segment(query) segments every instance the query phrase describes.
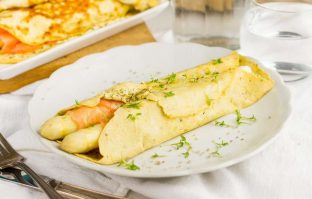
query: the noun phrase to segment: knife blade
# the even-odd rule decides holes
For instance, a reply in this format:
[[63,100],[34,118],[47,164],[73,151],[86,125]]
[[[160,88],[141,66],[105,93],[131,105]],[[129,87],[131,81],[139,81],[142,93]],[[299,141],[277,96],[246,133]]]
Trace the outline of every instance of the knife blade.
[[[127,199],[124,197],[122,197],[110,194],[100,192],[92,190],[78,186],[62,182],[51,178],[46,176],[41,176],[44,180],[66,199]],[[7,168],[0,171],[0,179],[20,185],[34,190],[41,191],[41,190],[32,180],[27,174],[25,175],[22,174],[22,171],[16,168]]]

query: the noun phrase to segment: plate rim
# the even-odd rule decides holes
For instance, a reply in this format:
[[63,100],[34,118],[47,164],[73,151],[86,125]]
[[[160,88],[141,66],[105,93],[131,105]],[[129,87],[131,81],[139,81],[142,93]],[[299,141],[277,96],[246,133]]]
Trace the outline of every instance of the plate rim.
[[[125,169],[120,169],[119,168],[117,172],[115,167],[109,167],[112,165],[102,165],[91,162],[60,150],[53,146],[53,141],[47,140],[39,135],[37,131],[33,127],[32,122],[30,117],[30,124],[32,131],[39,139],[43,144],[53,152],[59,155],[63,156],[71,162],[85,168],[92,169],[104,173],[108,173],[121,176],[141,178],[159,178],[176,177],[189,175],[194,174],[205,173],[213,171],[230,166],[243,161],[255,155],[263,150],[275,140],[281,133],[292,111],[291,100],[291,93],[289,89],[275,70],[265,67],[259,60],[249,57],[258,63],[261,68],[270,74],[275,81],[275,86],[279,86],[282,90],[281,91],[287,100],[285,109],[286,111],[282,118],[282,122],[277,127],[275,132],[265,141],[261,145],[242,155],[223,162],[211,167],[207,166],[207,167],[192,169],[187,169],[179,171],[162,173],[157,173],[141,172],[129,171]],[[152,42],[139,45],[128,45],[116,47],[103,52],[88,55],[65,67],[59,69],[52,74],[48,80],[39,85],[30,101],[28,105],[28,112],[30,116],[31,107],[34,102],[33,99],[37,92],[43,90],[48,81],[53,81],[53,79],[57,78],[58,74],[66,72],[66,70],[73,70],[73,66],[78,63],[96,56],[102,55],[103,56],[107,56],[115,51],[117,51],[121,48],[139,48],[148,46],[159,45],[193,45],[207,48],[224,49],[226,48],[204,46],[199,44],[191,43],[171,43],[155,42]]]

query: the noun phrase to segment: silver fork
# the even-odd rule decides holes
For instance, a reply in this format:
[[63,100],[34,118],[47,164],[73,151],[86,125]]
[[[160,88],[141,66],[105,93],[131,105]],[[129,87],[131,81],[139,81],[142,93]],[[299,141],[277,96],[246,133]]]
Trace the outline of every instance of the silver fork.
[[25,172],[30,176],[33,178],[33,179],[51,199],[62,199],[64,198],[60,195],[49,185],[38,175],[29,167],[22,161],[24,161],[24,157],[23,157],[15,151],[3,136],[0,132],[0,169],[3,169],[9,167],[13,167],[15,166],[19,168]]

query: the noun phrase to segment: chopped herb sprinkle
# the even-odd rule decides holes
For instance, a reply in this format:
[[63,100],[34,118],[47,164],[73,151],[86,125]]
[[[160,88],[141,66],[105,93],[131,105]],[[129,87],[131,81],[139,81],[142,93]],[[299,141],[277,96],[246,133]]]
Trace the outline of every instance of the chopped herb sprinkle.
[[213,62],[213,66],[214,65],[223,63],[221,59],[222,58],[218,58],[218,59],[213,60],[212,64]]
[[216,157],[222,157],[222,156],[218,150],[214,150],[216,151],[211,152],[211,156],[212,155]]
[[211,70],[210,72],[209,70],[205,72],[205,75],[210,75],[211,74]]
[[197,83],[199,81],[199,77],[194,77],[189,80],[191,83]]
[[130,103],[125,104],[122,106],[128,108],[139,109],[141,105],[140,103],[142,102],[132,102]]
[[156,158],[165,157],[165,155],[160,155],[156,153],[155,153],[150,157],[154,159]]
[[164,88],[165,85],[163,84],[159,84],[160,89],[161,88]]
[[152,78],[151,81],[153,83],[158,83],[160,81],[157,79]]
[[212,99],[207,96],[206,97],[206,103],[209,107],[212,103]]
[[229,143],[222,140],[221,143],[218,143],[213,141],[213,143],[218,147],[216,148],[221,148],[227,146]]
[[130,121],[134,121],[141,115],[143,115],[141,113],[137,113],[135,114],[128,114],[127,119],[132,120]]
[[81,105],[80,104],[78,100],[75,100],[75,104],[77,105]]
[[176,78],[176,74],[174,73],[173,73],[172,74],[165,78],[167,82],[167,84],[170,84],[175,82]]
[[225,123],[225,121],[220,121],[222,122],[218,121],[215,121],[215,126],[224,127],[234,127],[230,125]]
[[170,91],[168,92],[164,92],[164,97],[167,97],[165,98],[170,97],[171,97],[175,95],[174,92]]
[[211,75],[211,79],[212,81],[216,81],[220,73],[218,72],[213,72]]
[[124,160],[123,160],[119,162],[118,167],[122,166],[123,167],[126,169],[134,171],[135,170],[140,170],[140,167],[134,164],[134,161],[130,162],[132,163],[127,162]]

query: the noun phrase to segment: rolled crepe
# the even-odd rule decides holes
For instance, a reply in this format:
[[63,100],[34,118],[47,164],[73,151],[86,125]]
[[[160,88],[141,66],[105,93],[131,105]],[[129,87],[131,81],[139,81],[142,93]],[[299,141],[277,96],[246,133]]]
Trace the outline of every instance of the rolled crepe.
[[156,146],[175,137],[206,124],[211,121],[220,117],[251,105],[257,101],[273,87],[274,81],[251,60],[234,52],[227,56],[187,70],[173,74],[161,79],[139,84],[133,83],[124,83],[118,84],[94,97],[86,101],[91,104],[95,103],[101,99],[121,101],[126,104],[117,109],[113,116],[108,122],[101,133],[98,142],[100,155],[96,155],[88,153],[84,154],[77,154],[78,156],[100,164],[113,164],[133,157],[152,147]]

